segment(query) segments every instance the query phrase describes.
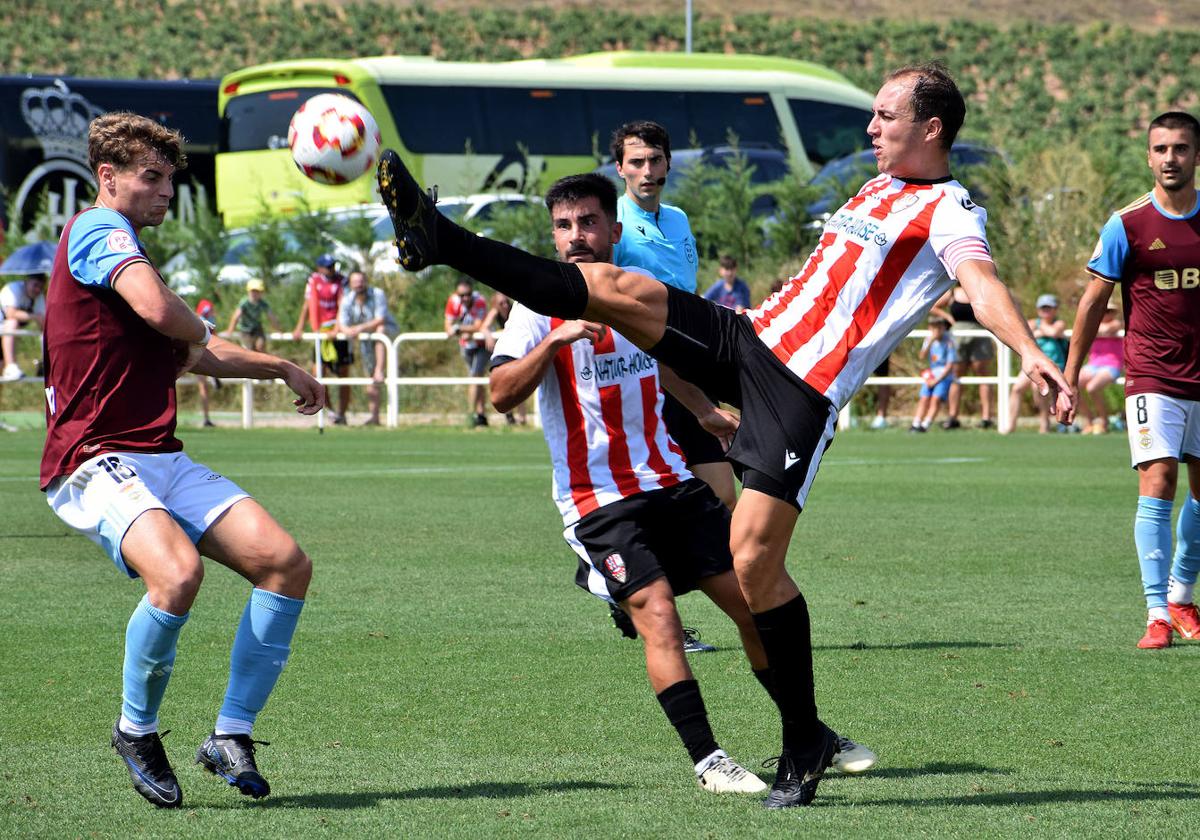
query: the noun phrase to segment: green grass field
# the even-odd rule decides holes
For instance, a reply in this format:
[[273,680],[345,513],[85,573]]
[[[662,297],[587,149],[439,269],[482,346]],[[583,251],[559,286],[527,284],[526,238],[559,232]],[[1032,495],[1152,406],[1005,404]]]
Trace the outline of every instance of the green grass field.
[[[288,667],[256,729],[261,765],[276,792],[261,803],[242,798],[190,762],[221,701],[230,642],[249,587],[225,569],[212,565],[184,635],[161,719],[186,798],[183,812],[157,812],[134,793],[107,742],[119,700],[124,623],[143,590],[53,516],[35,485],[41,436],[29,430],[0,439],[0,831],[5,837],[355,837],[1188,836],[1200,813],[1200,783],[1194,769],[1198,644],[1152,653],[1134,650],[1144,617],[1131,533],[1136,488],[1122,437],[846,432],[831,449],[793,542],[789,565],[812,606],[819,707],[828,723],[877,750],[881,763],[869,776],[826,778],[813,808],[768,814],[755,798],[714,797],[695,786],[689,761],[647,687],[639,644],[619,638],[601,604],[572,585],[574,562],[550,499],[547,454],[536,431],[427,429],[186,431],[191,456],[231,476],[266,504],[314,557],[316,574]],[[719,741],[749,767],[778,752],[778,721],[738,650],[734,628],[700,595],[681,600],[681,614],[720,650],[692,657]]]

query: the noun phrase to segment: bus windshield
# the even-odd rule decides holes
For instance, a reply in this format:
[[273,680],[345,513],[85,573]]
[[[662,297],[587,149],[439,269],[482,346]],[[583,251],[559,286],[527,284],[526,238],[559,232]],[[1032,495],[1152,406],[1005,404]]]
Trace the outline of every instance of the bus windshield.
[[323,93],[336,93],[356,99],[350,91],[333,87],[293,87],[236,96],[228,101],[221,123],[220,152],[229,152],[286,149],[289,122],[297,108],[311,97]]

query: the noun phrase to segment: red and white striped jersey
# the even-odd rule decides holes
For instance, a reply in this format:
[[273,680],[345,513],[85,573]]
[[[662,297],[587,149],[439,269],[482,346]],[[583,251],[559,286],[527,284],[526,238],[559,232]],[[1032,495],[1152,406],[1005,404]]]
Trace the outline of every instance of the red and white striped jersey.
[[911,183],[883,174],[869,181],[826,222],[820,242],[798,274],[757,309],[747,312],[759,337],[789,369],[840,408],[850,399],[870,374],[921,321],[938,298],[951,287],[958,264],[967,259],[991,260],[985,232],[986,211],[972,202],[967,190],[954,179],[933,183]]
[[[656,360],[610,328],[596,346],[584,339],[559,349],[538,390],[539,410],[553,465],[553,495],[567,526],[602,506],[642,492],[668,487],[691,478],[678,445],[668,436],[661,415],[663,401]],[[521,359],[536,347],[563,321],[534,313],[521,304],[516,304],[493,352],[493,358]]]

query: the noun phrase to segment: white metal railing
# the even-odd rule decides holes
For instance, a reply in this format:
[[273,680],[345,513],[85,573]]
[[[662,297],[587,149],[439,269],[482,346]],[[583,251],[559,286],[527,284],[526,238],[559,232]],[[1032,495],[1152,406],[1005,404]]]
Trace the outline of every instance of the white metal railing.
[[[404,343],[451,340],[444,331],[402,333],[393,337],[381,332],[349,337],[339,333],[305,332],[299,340],[313,342],[313,356],[318,379],[327,386],[364,386],[374,384],[372,377],[329,377],[324,375],[324,363],[321,357],[321,342],[329,338],[351,341],[368,340],[385,346],[385,377],[381,383],[386,393],[386,426],[395,429],[399,424],[400,387],[405,386],[456,386],[488,383],[488,377],[454,376],[399,376],[399,352]],[[996,344],[997,374],[990,376],[964,376],[957,380],[965,385],[996,385],[996,420],[1001,431],[1007,431],[1011,386],[1017,375],[1011,373],[1013,352],[985,329],[953,330],[954,338],[987,338]],[[283,384],[281,379],[266,383],[262,380],[223,378],[223,382],[240,383],[242,388],[242,427],[252,428],[254,420],[254,387],[259,384]],[[870,376],[865,382],[866,386],[891,385],[922,385],[924,380],[916,376]],[[839,413],[839,427],[848,428],[853,421],[852,403],[848,403]],[[39,332],[26,330],[6,330],[0,327],[0,333],[18,336],[40,336]],[[296,341],[291,332],[278,332],[267,336],[273,341]],[[906,339],[924,339],[931,334],[927,328],[911,331]],[[42,383],[42,378],[29,376],[9,384]],[[315,418],[319,427],[324,427],[325,417],[323,411]],[[185,384],[195,381],[193,377],[185,377],[179,381]],[[476,340],[483,340],[483,333],[475,333]],[[534,423],[538,423],[534,401]],[[1122,376],[1117,382],[1125,382]]]

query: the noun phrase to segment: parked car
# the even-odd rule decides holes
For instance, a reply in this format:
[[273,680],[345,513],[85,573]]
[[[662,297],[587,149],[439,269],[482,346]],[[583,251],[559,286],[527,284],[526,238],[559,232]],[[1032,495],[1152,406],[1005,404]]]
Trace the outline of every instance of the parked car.
[[[874,150],[868,149],[863,151],[830,161],[812,178],[811,185],[824,188],[823,195],[808,205],[807,210],[815,225],[822,225],[840,205],[845,196],[854,192],[862,183],[878,174]],[[976,201],[981,204],[986,203],[987,192],[976,176],[981,168],[997,165],[1007,165],[1007,160],[1002,152],[990,147],[970,142],[953,143],[950,153],[951,174],[967,187]]]
[[[373,274],[394,273],[397,268],[393,228],[385,208],[380,204],[363,204],[327,210],[330,219],[326,250],[337,258],[343,272],[360,265],[369,265]],[[526,204],[537,200],[518,193],[438,197],[437,209],[449,218],[461,224],[477,221],[485,222],[509,207]],[[243,285],[256,273],[246,262],[254,247],[255,228],[249,227],[231,230],[218,274],[218,284]],[[275,267],[274,278],[275,282],[297,282],[306,279],[314,268],[304,257],[303,248],[284,222],[282,226],[285,259]],[[172,288],[182,296],[196,293],[196,274],[182,253],[163,264],[162,274]],[[366,255],[348,241],[347,227],[356,218],[367,218],[373,233],[373,241]]]

